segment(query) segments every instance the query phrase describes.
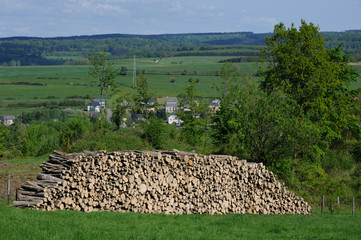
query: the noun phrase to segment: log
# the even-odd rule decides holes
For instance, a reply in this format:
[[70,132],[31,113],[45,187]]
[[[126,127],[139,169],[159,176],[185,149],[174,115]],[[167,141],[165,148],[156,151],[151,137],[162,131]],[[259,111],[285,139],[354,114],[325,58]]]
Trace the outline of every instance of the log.
[[57,150],[54,150],[53,152],[58,155],[64,155],[66,154],[62,152]]
[[310,213],[310,208],[304,200],[287,191],[282,183],[278,182],[272,173],[267,171],[262,164],[249,163],[227,155],[204,155],[176,150],[170,151],[136,151],[107,152],[103,151],[68,154],[57,152],[49,156],[49,160],[42,164],[43,172],[37,176],[38,181],[28,182],[20,193],[20,200],[24,202],[35,202],[40,200],[39,208],[50,210],[59,209],[69,209],[87,211],[97,211],[101,210],[120,211],[130,210],[135,212],[181,214],[197,213],[220,214],[249,212],[258,214],[285,213],[299,213],[306,214]]
[[40,197],[44,197],[44,192],[40,192],[26,191],[22,190],[18,193],[20,194],[29,196]]
[[38,202],[39,204],[40,200],[38,201],[15,201],[13,202],[13,206],[20,207],[24,207],[35,206]]
[[44,188],[38,187],[37,187],[30,185],[24,184],[26,185],[21,185],[21,187],[22,189],[36,192],[40,192],[44,191]]
[[20,194],[18,196],[18,201],[29,201],[33,202],[40,201],[45,198],[43,197],[32,196]]
[[55,177],[51,175],[42,173],[40,173],[37,175],[37,179],[40,180],[48,180],[62,183],[63,181],[64,183],[64,180],[60,178]]

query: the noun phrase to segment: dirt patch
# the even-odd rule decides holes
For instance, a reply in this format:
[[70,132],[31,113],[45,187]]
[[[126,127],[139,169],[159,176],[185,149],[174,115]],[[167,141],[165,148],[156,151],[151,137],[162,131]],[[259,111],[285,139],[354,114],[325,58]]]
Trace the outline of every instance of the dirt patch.
[[10,163],[0,162],[0,199],[7,199],[7,189],[8,179],[10,179],[10,186],[11,191],[10,195],[11,199],[15,199],[16,189],[20,188],[20,185],[27,181],[31,181],[36,179],[36,177],[39,172],[40,168],[39,167],[39,163]]
[[352,62],[347,65],[356,66],[361,66],[361,62]]

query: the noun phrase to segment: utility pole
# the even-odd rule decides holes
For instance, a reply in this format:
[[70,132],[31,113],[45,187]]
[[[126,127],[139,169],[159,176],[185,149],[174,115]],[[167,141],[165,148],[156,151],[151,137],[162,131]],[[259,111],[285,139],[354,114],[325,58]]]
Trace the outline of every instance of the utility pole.
[[131,87],[135,88],[137,84],[136,81],[136,59],[134,55],[133,62],[133,86]]

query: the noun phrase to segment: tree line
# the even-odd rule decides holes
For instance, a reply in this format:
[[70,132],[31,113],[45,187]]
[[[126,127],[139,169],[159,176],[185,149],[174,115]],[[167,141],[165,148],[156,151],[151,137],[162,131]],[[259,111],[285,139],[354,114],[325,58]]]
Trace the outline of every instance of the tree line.
[[[135,35],[117,34],[86,36],[51,38],[30,38],[22,37],[6,38],[0,39],[0,65],[59,65],[65,63],[70,64],[73,60],[65,58],[68,56],[87,57],[92,55],[92,51],[99,51],[103,50],[111,54],[112,58],[131,57],[135,55],[139,57],[160,57],[183,56],[224,56],[228,55],[255,56],[259,56],[258,48],[266,44],[264,40],[266,36],[272,36],[273,33],[265,34],[257,34],[250,32],[241,32],[237,33],[215,33],[181,34],[145,35]],[[325,32],[320,34],[325,37],[325,46],[328,48],[334,48],[343,42],[343,51],[351,56],[352,61],[361,61],[360,45],[361,33],[356,31],[348,31],[346,32]],[[50,56],[60,56],[57,60],[46,58]],[[224,47],[227,46],[232,49]]]

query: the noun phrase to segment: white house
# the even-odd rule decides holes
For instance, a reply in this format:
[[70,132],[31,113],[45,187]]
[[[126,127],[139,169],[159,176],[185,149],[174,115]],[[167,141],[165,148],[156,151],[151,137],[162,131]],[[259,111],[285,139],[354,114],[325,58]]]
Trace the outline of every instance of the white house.
[[4,115],[6,116],[0,116],[0,124],[3,124],[7,126],[14,124],[15,118],[15,116],[8,116]]
[[168,124],[174,124],[179,127],[183,122],[182,120],[178,118],[176,114],[172,113],[174,114],[171,114],[168,118]]
[[101,109],[105,110],[105,99],[92,99],[92,101],[88,104],[87,111],[90,112],[98,112],[99,114],[100,110]]

